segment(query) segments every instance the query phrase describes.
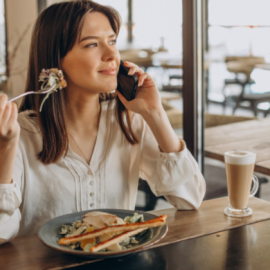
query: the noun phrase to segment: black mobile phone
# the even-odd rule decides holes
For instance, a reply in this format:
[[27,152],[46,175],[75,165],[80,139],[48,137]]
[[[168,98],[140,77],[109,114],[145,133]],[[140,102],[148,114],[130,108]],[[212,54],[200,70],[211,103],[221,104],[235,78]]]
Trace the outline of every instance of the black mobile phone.
[[138,78],[135,74],[133,75],[128,75],[129,68],[125,67],[123,61],[121,61],[120,64],[119,73],[118,71],[117,80],[118,84],[117,86],[117,90],[129,101],[135,98],[135,96],[138,84]]

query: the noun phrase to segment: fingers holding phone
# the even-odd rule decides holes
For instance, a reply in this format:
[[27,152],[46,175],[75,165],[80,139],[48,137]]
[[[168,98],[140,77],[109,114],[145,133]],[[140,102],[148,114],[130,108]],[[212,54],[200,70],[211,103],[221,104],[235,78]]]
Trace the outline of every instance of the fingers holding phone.
[[[158,110],[162,108],[161,102],[158,90],[152,78],[139,67],[133,63],[129,62],[121,63],[123,68],[124,68],[126,72],[125,77],[133,78],[129,83],[122,87],[120,91],[117,87],[119,98],[126,108],[140,114],[144,114],[149,110]],[[137,79],[137,83],[133,83],[132,84],[132,80],[136,80],[134,78],[138,78]],[[132,92],[132,95],[128,94]],[[132,96],[132,98],[128,97]],[[120,68],[119,71],[120,74]]]
[[129,70],[128,75],[133,76],[131,75],[136,75],[138,79],[138,87],[142,86],[145,80],[145,79],[149,77],[151,80],[151,78],[148,73],[147,74],[144,70],[133,63],[129,62],[124,62],[125,67],[129,68]]

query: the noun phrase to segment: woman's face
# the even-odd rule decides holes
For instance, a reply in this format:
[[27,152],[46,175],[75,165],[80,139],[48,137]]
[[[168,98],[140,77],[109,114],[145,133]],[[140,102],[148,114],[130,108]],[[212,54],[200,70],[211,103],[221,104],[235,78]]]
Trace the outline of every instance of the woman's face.
[[74,89],[94,93],[103,93],[115,90],[117,86],[117,73],[119,68],[120,56],[116,46],[116,35],[113,30],[107,17],[102,13],[94,12],[87,15],[83,26],[80,40],[77,40],[73,47],[62,60],[62,66],[69,89],[76,88]]

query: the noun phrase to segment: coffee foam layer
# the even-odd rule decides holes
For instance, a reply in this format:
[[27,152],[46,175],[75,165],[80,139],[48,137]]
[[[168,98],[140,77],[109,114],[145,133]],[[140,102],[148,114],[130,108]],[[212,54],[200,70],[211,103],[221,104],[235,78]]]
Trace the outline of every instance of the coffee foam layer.
[[256,159],[256,154],[251,152],[239,150],[233,150],[235,151],[230,151],[225,153],[225,162],[230,164],[243,165],[254,164]]

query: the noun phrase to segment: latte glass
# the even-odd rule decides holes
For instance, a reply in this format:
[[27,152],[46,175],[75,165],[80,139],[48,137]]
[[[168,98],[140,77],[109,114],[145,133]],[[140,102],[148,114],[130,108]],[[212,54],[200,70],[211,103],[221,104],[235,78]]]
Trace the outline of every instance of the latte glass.
[[[231,217],[243,217],[248,216],[252,214],[252,209],[248,207],[248,202],[249,198],[255,195],[259,187],[259,183],[257,177],[253,174],[255,163],[256,158],[256,154],[251,152],[239,150],[233,150],[225,153],[224,158],[225,156],[226,173],[228,193],[229,202],[229,206],[224,209],[225,214]],[[250,192],[252,181],[254,186]]]

